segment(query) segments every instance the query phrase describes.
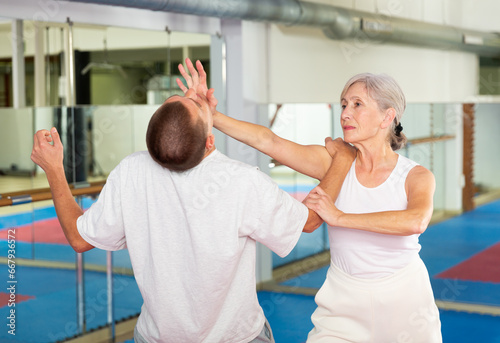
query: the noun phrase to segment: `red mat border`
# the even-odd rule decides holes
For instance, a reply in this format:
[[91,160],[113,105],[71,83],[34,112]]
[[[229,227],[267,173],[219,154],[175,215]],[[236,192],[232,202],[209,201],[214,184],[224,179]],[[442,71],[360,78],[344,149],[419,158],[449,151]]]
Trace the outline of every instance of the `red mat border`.
[[436,275],[435,278],[450,279],[456,279],[466,281],[478,281],[485,282],[500,283],[500,241],[492,246],[478,253],[466,260]]

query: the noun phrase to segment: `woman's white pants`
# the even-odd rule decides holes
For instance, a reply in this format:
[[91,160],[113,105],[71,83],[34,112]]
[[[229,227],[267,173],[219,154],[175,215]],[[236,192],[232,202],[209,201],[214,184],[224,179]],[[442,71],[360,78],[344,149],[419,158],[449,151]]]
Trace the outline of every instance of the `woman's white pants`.
[[316,343],[353,342],[360,343],[442,343],[441,328],[438,309],[435,304],[428,273],[423,261],[418,257],[407,266],[388,277],[377,279],[363,279],[350,276],[331,263],[325,282],[317,294],[315,300],[318,306],[311,318],[315,328],[309,333],[307,343]]

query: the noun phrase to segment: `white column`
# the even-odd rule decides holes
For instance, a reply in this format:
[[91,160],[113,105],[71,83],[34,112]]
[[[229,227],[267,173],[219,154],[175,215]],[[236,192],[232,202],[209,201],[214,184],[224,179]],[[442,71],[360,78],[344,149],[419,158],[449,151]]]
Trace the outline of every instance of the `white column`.
[[[243,26],[240,20],[221,20],[222,35],[225,41],[226,65],[226,83],[225,87],[226,93],[226,114],[237,119],[255,123],[259,123],[261,118],[262,106],[250,99],[245,99],[244,94],[244,86],[246,77],[250,80],[253,76],[246,73],[243,58]],[[226,141],[226,153],[229,157],[251,165],[259,166],[261,162],[260,153],[256,150],[227,136]],[[261,244],[257,244],[256,281],[260,282],[272,279],[272,256],[270,250]]]
[[463,174],[463,115],[462,104],[447,104],[445,107],[445,124],[447,129],[447,133],[455,135],[455,139],[442,142],[445,146],[445,183],[445,210],[454,213],[462,212],[462,191],[465,181]]
[[188,57],[192,59],[192,57],[190,55],[190,51],[189,46],[183,46],[182,49],[182,60],[185,67],[185,62],[184,62],[187,57],[188,59]]
[[[231,117],[255,123],[257,118],[256,114],[251,111],[246,112],[245,105],[251,105],[244,103],[243,86],[245,75],[244,76],[242,33],[242,22],[239,20],[221,20],[222,31],[226,44],[226,114]],[[227,155],[232,158],[253,165],[257,165],[257,151],[228,137],[227,151]]]
[[13,53],[12,56],[13,78],[13,108],[21,108],[26,106],[25,81],[25,71],[24,48],[23,21],[17,19],[12,21],[12,49]]
[[68,25],[64,30],[64,53],[65,85],[66,90],[65,95],[65,105],[70,107],[71,106],[75,106],[76,101],[75,86],[75,75],[74,77],[75,69],[74,62],[73,39],[73,33],[72,22],[68,21]]
[[34,64],[34,81],[35,107],[42,107],[46,106],[46,78],[44,44],[45,40],[44,37],[45,31],[45,27],[42,26],[40,22],[35,22],[34,29],[35,27],[35,41]]
[[[211,39],[210,54],[210,69],[211,73],[209,83],[209,87],[215,90],[214,95],[218,101],[217,110],[222,113],[227,113],[226,108],[226,46],[224,37],[220,33],[216,35],[212,35]],[[217,149],[225,155],[227,151],[226,146],[228,137],[218,130],[214,128],[213,131],[215,138],[215,144]]]

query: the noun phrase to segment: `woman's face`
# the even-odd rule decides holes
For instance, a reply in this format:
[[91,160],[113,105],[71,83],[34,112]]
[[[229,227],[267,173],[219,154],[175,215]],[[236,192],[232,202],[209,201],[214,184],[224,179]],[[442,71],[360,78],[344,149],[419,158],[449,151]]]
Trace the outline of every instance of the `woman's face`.
[[379,108],[377,103],[367,94],[367,90],[364,83],[358,82],[350,86],[341,101],[342,110],[341,119],[341,123],[345,141],[353,144],[365,141],[379,134],[381,129],[381,124],[384,118],[384,113]]

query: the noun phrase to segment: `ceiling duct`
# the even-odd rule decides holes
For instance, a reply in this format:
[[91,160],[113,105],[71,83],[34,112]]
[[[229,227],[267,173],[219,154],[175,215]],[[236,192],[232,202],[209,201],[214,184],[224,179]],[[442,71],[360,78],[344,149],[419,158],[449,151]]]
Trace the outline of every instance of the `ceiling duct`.
[[350,39],[372,40],[381,43],[402,44],[440,49],[449,49],[465,51],[488,57],[500,57],[500,37],[498,33],[469,30],[450,26],[429,23],[380,14],[365,12],[316,3],[294,0],[68,0],[70,1],[119,6],[195,15],[256,21],[262,21],[292,25],[314,26],[321,28],[327,37],[337,40]]

